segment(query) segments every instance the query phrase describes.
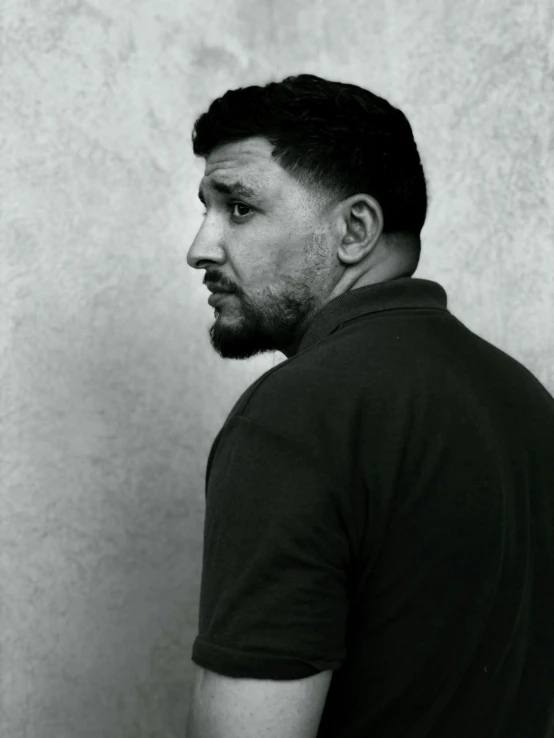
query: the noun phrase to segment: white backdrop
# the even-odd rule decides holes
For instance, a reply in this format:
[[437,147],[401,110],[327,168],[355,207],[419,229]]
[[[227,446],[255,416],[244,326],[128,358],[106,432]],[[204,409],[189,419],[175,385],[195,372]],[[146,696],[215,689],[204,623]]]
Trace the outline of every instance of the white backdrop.
[[196,630],[204,507],[204,471],[211,442],[235,400],[258,375],[285,358],[280,353],[243,362],[223,360],[210,348],[207,330],[214,319],[200,273],[186,267],[186,253],[201,221],[196,194],[204,163],[191,155],[190,136],[193,120],[224,90],[304,72],[363,85],[401,107],[412,123],[429,181],[430,203],[421,264],[415,276],[438,280],[448,292],[450,309],[471,328],[523,362],[554,393],[553,58],[553,11],[549,0],[464,0],[386,0],[380,3],[279,0],[156,0],[0,0],[1,43],[0,120],[0,736],[7,738],[169,738],[184,736],[192,672],[190,652]]

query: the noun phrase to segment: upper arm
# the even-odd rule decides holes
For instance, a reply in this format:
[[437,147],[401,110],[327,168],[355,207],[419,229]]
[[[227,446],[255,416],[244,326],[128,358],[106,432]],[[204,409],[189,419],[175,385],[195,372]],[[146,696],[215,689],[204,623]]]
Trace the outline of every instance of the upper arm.
[[207,482],[206,507],[198,635],[193,643],[192,661],[199,666],[190,717],[188,738],[312,738],[317,735],[333,671],[341,667],[346,655],[346,633],[349,608],[348,577],[351,549],[343,507],[346,503],[318,456],[306,448],[302,438],[291,437],[243,416],[232,417],[218,445]]
[[253,679],[227,677],[197,666],[196,678],[189,717],[187,738],[316,738],[333,671],[327,670],[306,678],[289,680]]

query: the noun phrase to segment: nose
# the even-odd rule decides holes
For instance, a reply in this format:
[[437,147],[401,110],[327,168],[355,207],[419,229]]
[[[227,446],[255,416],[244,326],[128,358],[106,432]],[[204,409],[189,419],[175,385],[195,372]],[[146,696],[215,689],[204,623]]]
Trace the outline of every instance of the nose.
[[213,223],[209,223],[206,217],[195,237],[187,253],[187,264],[192,268],[198,269],[205,268],[205,265],[214,263],[221,264],[224,259],[224,255],[223,250],[219,244],[220,240],[220,236],[217,232]]

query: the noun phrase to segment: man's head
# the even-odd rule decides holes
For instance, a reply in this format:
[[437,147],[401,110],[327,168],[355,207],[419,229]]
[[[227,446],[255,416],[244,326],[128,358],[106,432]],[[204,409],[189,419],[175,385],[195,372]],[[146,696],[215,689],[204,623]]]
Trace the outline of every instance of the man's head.
[[[196,122],[192,136],[194,154],[207,160],[199,194],[206,207],[205,217],[186,258],[190,267],[206,269],[206,283],[227,291],[217,304],[218,318],[209,331],[213,348],[224,358],[246,358],[276,349],[289,356],[316,312],[332,299],[349,290],[414,274],[419,259],[421,230],[425,220],[427,201],[424,173],[410,126],[404,114],[381,98],[355,85],[327,81],[312,75],[300,75],[275,83],[232,90],[216,100]],[[232,191],[237,182],[249,191]]]

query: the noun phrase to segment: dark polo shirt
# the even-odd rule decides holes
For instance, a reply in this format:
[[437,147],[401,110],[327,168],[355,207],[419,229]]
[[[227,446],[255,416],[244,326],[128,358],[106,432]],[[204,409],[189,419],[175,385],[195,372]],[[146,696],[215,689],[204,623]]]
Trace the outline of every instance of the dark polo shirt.
[[198,633],[191,657],[201,667],[232,677],[284,680],[299,679],[331,668],[333,674],[318,734],[320,738],[543,738],[554,736],[554,399],[524,366],[468,329],[448,311],[445,290],[434,281],[404,278],[353,290],[333,299],[316,315],[290,358],[265,373],[240,397],[213,444],[207,465],[204,546]]

